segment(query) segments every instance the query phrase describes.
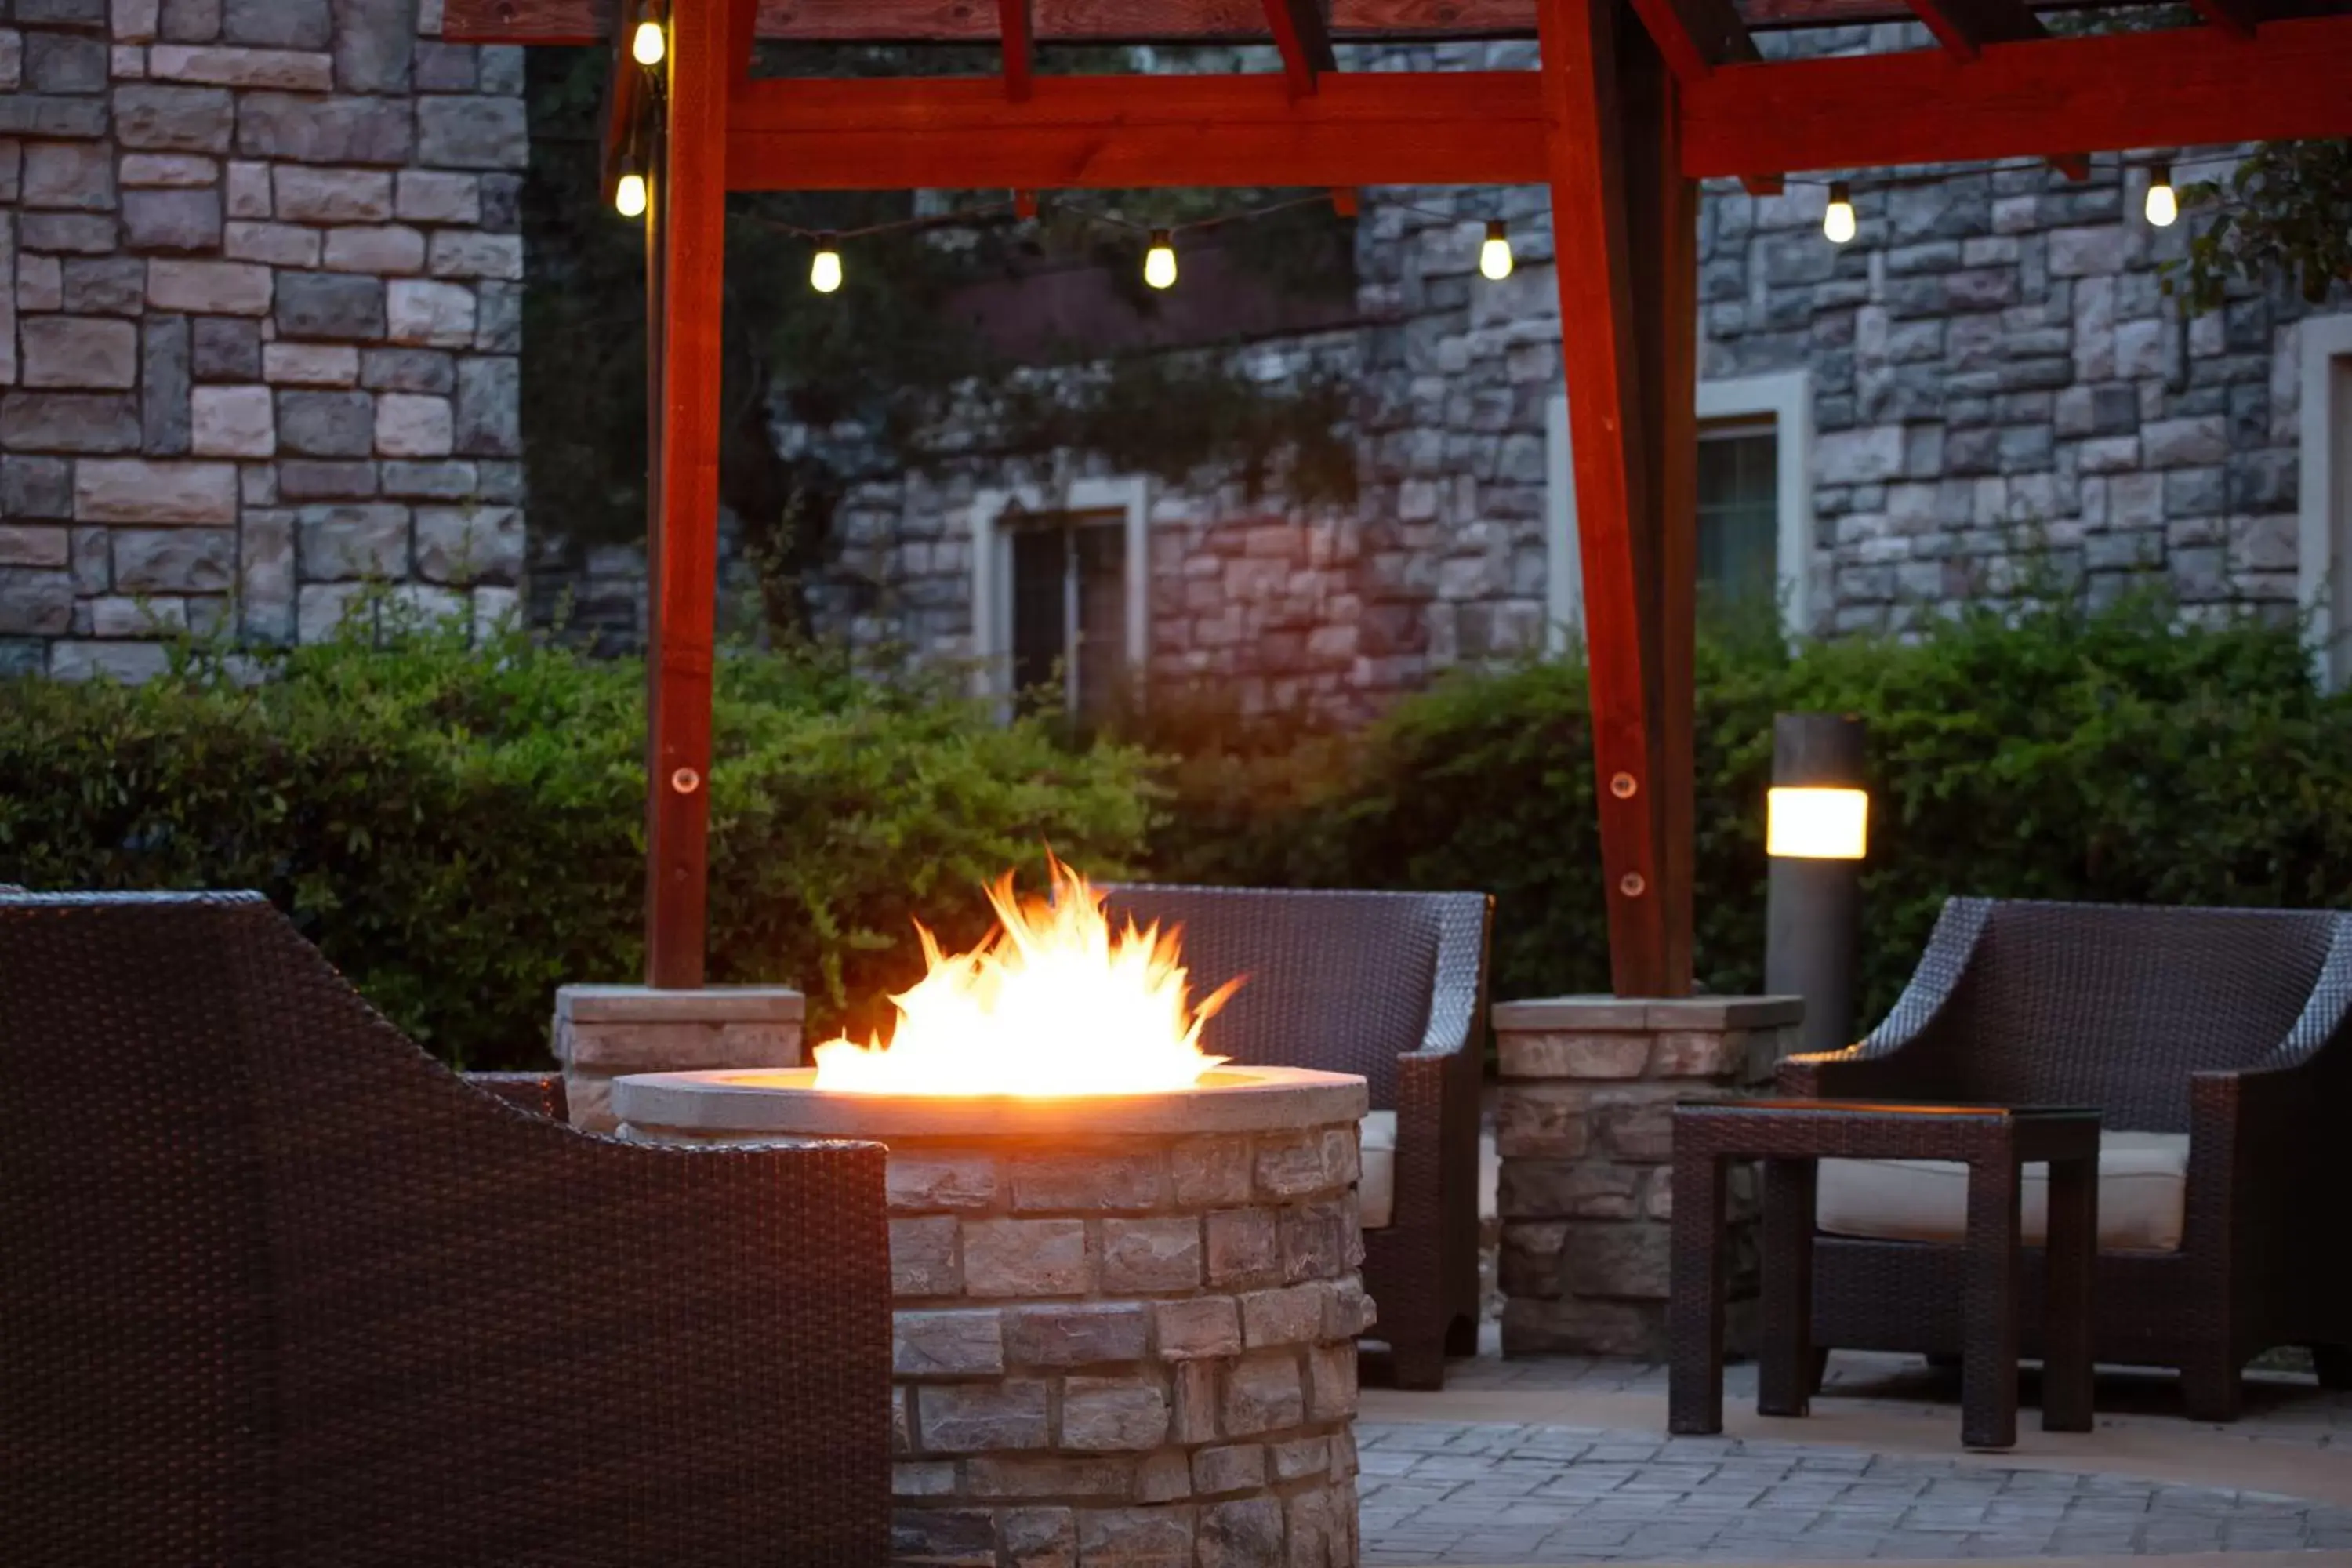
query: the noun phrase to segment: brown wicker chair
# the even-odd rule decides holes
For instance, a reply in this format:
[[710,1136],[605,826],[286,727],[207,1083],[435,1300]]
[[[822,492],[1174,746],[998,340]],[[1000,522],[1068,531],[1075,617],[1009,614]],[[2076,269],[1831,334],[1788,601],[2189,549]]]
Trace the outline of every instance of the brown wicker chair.
[[[1784,1062],[1779,1088],[1797,1096],[2095,1106],[2108,1130],[2189,1134],[2181,1242],[2175,1252],[2103,1250],[2094,1291],[2094,1352],[2102,1362],[2179,1368],[2192,1417],[2225,1421],[2238,1413],[2242,1366],[2273,1345],[2312,1345],[2329,1385],[2346,1386],[2352,1336],[2352,1268],[2340,1237],[2340,1216],[2352,1208],[2352,1168],[2344,1148],[2352,1100],[2352,916],[2328,912],[2126,907],[1956,899],[1948,903],[1910,985],[1879,1029],[1850,1050]],[[1934,1244],[1822,1236],[1815,1253],[1814,1344],[1953,1355],[1960,1351],[1958,1249]],[[2022,1274],[2024,1354],[2037,1353],[2042,1255],[2029,1247]]]
[[1478,1129],[1491,900],[1483,894],[1294,891],[1131,885],[1108,890],[1112,913],[1181,925],[1184,959],[1199,994],[1238,976],[1245,981],[1213,1024],[1212,1049],[1239,1061],[1362,1074],[1373,1110],[1397,1112],[1392,1223],[1366,1232],[1365,1283],[1380,1315],[1371,1335],[1389,1343],[1396,1384],[1406,1388],[1442,1388],[1446,1354],[1475,1354],[1478,1317]]
[[882,1150],[849,1143],[703,1152],[638,1146],[589,1137],[468,1088],[408,1044],[257,895],[0,896],[0,1508],[12,1563],[240,1568],[877,1564],[887,1553],[890,1321]]

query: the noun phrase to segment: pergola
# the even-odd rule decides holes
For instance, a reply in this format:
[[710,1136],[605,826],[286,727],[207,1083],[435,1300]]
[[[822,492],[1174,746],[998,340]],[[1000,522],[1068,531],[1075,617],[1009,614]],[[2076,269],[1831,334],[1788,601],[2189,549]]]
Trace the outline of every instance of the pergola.
[[[2307,0],[2195,0],[2190,26],[2054,37],[2031,0],[445,0],[445,35],[457,41],[614,45],[614,133],[632,122],[643,80],[625,46],[640,19],[667,25],[664,130],[653,153],[648,241],[654,423],[648,838],[648,980],[659,987],[698,987],[704,978],[707,805],[714,622],[724,205],[730,189],[1006,189],[1541,184],[1549,185],[1570,417],[1613,986],[1620,995],[1680,996],[1691,989],[1696,181],[1735,175],[1764,189],[1790,172],[2030,156],[2074,165],[2093,151],[2352,134],[2352,16]],[[1002,74],[988,77],[760,80],[751,74],[753,39],[1001,44]],[[1036,42],[1258,42],[1277,45],[1285,69],[1258,75],[1037,76]],[[1350,73],[1335,68],[1335,42],[1538,37],[1538,70]],[[1922,21],[1940,47],[1908,53],[1765,62],[1756,31],[1910,19]]]

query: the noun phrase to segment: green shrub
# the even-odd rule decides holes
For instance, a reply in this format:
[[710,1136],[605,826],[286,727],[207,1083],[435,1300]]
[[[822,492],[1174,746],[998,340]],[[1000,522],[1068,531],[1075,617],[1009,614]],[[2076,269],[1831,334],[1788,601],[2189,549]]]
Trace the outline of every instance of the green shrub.
[[[1958,893],[2178,903],[2319,905],[2352,903],[2352,702],[2316,690],[2296,630],[2248,618],[2189,627],[2166,604],[2133,600],[2095,613],[2050,603],[2011,618],[1971,612],[1905,638],[1862,637],[1782,648],[1776,639],[1736,633],[1702,637],[1697,659],[1696,931],[1697,978],[1711,990],[1738,991],[1760,984],[1765,871],[1760,838],[1774,711],[1859,712],[1870,724],[1874,805],[1865,896],[1864,1016],[1875,1017],[1901,989],[1944,898]],[[1501,997],[1607,988],[1609,977],[1585,674],[1580,662],[1556,661],[1444,679],[1351,741],[1191,760],[1167,775],[1175,793],[1152,848],[1159,868],[1194,880],[1485,889],[1498,896],[1495,989]]]
[[[351,639],[289,653],[266,680],[241,686],[194,656],[174,677],[138,688],[22,681],[0,687],[0,879],[42,888],[256,888],[268,894],[388,1014],[443,1058],[476,1068],[540,1060],[554,987],[568,981],[632,979],[642,972],[643,665],[593,661],[508,635],[475,649],[451,630],[410,626],[380,649]],[[792,981],[810,992],[813,1028],[866,1025],[914,974],[913,916],[966,941],[986,928],[980,882],[1013,866],[1034,875],[1048,843],[1097,874],[1124,870],[1142,845],[1150,806],[1139,754],[1113,745],[1070,752],[1027,722],[1006,726],[940,685],[880,688],[814,658],[744,654],[721,659],[714,714],[709,952],[714,981]]]

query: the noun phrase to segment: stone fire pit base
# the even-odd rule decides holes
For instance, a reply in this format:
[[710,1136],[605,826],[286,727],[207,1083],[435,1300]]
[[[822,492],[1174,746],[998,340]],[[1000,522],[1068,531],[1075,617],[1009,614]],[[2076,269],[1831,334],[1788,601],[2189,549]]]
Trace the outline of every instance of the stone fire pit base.
[[1358,1389],[1355,1339],[1374,1315],[1360,1283],[1358,1123],[1367,1109],[1363,1079],[1294,1069],[1224,1068],[1188,1093],[1052,1100],[934,1099],[814,1092],[808,1071],[667,1074],[624,1079],[614,1089],[624,1136],[674,1142],[854,1134],[887,1142],[895,1297],[895,1547],[899,1563],[1071,1568],[1087,1563],[1353,1568],[1359,1560],[1353,1427]]

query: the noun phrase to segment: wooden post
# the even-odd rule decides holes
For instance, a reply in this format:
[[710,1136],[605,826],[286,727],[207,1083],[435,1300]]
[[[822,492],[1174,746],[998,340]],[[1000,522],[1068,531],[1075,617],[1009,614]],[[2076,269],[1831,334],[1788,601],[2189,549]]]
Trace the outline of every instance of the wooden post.
[[1679,173],[1676,85],[1651,38],[1617,0],[1538,0],[1547,141],[1574,464],[1613,989],[1621,995],[1678,997],[1691,991],[1693,629],[1695,586],[1696,185]]
[[652,488],[657,517],[651,543],[646,937],[648,983],[666,988],[698,988],[705,976],[708,800],[716,583],[721,335],[729,105],[740,58],[748,58],[752,14],[751,0],[675,0],[671,12],[666,115],[657,177],[653,365],[658,386]]

